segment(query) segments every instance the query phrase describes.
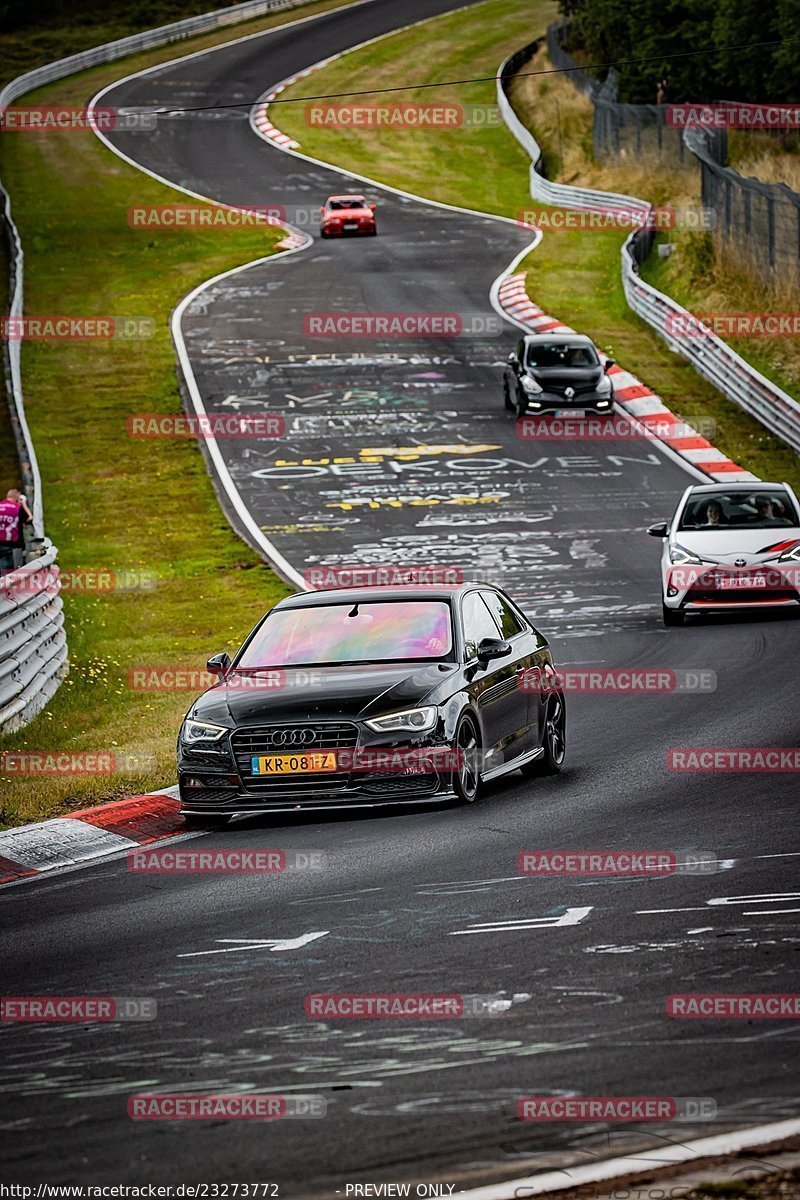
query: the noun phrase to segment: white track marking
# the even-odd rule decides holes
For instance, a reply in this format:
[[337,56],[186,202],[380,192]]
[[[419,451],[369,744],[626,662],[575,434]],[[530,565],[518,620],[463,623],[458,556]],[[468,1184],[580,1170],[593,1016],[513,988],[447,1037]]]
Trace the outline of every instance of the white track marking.
[[[226,943],[223,949],[178,954],[178,958],[201,956],[266,949],[272,952],[282,952],[297,949],[309,943],[328,935],[329,931],[316,931],[304,934],[292,939],[249,939],[227,938],[215,939],[219,943]],[[227,943],[236,943],[230,946]]]
[[556,917],[530,918],[500,922],[489,922],[450,932],[450,936],[485,933],[502,932],[516,932],[530,929],[553,928],[571,926],[575,926],[585,919],[592,910],[592,906],[567,908],[564,913]]
[[734,1154],[741,1150],[764,1145],[800,1134],[800,1119],[795,1118],[771,1124],[759,1126],[679,1144],[664,1145],[627,1156],[556,1171],[552,1171],[460,1192],[461,1200],[520,1200],[547,1193],[615,1179],[631,1174],[640,1174],[667,1166]]

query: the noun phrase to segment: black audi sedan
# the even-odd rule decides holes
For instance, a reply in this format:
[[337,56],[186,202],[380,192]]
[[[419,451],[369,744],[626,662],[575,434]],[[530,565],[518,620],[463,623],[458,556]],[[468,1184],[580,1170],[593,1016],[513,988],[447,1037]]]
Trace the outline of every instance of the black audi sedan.
[[523,336],[508,357],[503,376],[503,394],[505,409],[521,416],[527,413],[554,413],[560,417],[582,417],[588,412],[595,414],[610,413],[613,409],[613,386],[607,371],[615,365],[612,359],[601,360],[591,338],[573,333],[545,333]]
[[255,627],[233,659],[218,653],[206,666],[219,679],[193,703],[181,727],[178,742],[178,770],[181,811],[189,824],[218,825],[233,815],[282,810],[394,805],[400,802],[476,802],[484,784],[518,768],[526,776],[560,771],[565,755],[565,703],[548,643],[509,597],[491,585],[462,584],[450,586],[369,587],[306,592],[281,600]]

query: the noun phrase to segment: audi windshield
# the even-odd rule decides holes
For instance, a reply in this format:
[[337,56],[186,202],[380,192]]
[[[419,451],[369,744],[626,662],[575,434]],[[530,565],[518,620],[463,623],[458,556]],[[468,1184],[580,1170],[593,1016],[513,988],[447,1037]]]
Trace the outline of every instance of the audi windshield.
[[444,600],[411,602],[402,601],[339,603],[275,610],[267,617],[243,651],[235,666],[235,670],[254,670],[273,667],[394,662],[412,660],[452,660],[453,641],[450,607]]

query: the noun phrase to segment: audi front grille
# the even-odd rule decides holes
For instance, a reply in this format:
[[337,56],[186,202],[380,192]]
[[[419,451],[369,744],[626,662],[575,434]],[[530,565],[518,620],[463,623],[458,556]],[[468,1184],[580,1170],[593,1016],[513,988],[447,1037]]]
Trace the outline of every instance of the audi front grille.
[[302,796],[322,790],[337,791],[347,787],[350,780],[349,770],[289,776],[261,776],[252,774],[252,758],[280,754],[355,749],[358,738],[358,727],[349,723],[316,723],[300,725],[279,724],[238,729],[231,735],[231,743],[238,771],[247,790],[253,792]]

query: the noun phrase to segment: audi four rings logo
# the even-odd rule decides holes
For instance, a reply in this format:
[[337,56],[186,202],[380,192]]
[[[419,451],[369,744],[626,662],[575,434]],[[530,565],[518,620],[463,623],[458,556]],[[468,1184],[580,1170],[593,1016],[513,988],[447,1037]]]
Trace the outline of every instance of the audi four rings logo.
[[270,734],[269,740],[272,745],[285,746],[297,746],[311,744],[316,738],[316,732],[311,729],[279,729]]

